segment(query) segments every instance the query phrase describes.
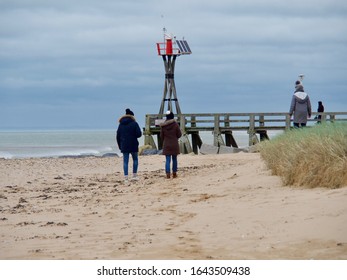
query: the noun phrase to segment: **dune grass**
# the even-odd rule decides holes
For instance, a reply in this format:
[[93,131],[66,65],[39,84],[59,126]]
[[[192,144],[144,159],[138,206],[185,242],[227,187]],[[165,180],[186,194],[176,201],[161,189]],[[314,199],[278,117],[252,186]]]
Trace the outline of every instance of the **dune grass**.
[[281,177],[285,185],[311,187],[309,188],[317,187],[338,188],[343,186],[347,186],[347,122],[340,122],[338,123],[329,123],[317,125],[308,128],[298,129],[293,129],[282,134],[269,141],[265,141],[260,144],[260,149],[261,157],[265,160],[267,167],[271,170],[273,174]]

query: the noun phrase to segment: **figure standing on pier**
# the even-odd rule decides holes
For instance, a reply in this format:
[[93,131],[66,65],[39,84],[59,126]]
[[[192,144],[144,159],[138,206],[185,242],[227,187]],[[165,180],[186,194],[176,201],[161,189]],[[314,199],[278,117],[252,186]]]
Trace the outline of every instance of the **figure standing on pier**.
[[[323,101],[318,101],[318,107],[317,112],[319,113],[323,113],[324,111],[324,106],[322,102]],[[318,120],[317,123],[321,123],[321,121],[322,115],[320,114],[318,114],[317,117]]]
[[304,89],[302,84],[301,81],[296,81],[295,86],[295,91],[293,96],[292,99],[289,112],[290,116],[294,115],[293,123],[295,128],[304,127],[305,127],[307,123],[307,119],[312,117],[311,116],[312,112],[310,99],[307,93],[304,92]]

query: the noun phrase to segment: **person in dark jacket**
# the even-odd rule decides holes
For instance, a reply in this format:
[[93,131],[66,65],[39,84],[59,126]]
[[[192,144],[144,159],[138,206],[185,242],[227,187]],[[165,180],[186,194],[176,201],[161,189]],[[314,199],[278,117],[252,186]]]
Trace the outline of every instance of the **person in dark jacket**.
[[179,126],[175,120],[173,112],[167,111],[166,116],[166,121],[160,125],[160,137],[163,142],[163,150],[162,154],[166,156],[166,165],[165,163],[166,178],[168,179],[170,178],[171,164],[171,158],[172,160],[172,166],[173,178],[176,178],[177,176],[178,165],[177,156],[180,152],[178,140],[182,134]]
[[125,179],[126,183],[128,180],[128,169],[129,157],[131,153],[133,161],[133,181],[138,179],[137,175],[138,165],[138,150],[139,144],[138,140],[142,135],[141,129],[135,119],[134,114],[130,109],[126,109],[126,114],[122,116],[119,120],[119,124],[116,135],[116,138],[118,146],[123,155],[123,167]]
[[[323,113],[324,111],[324,106],[322,102],[323,101],[318,101],[318,107],[317,112],[319,113]],[[318,114],[317,117],[318,120],[317,123],[321,123],[321,121],[322,115],[320,114]]]
[[300,81],[296,81],[295,87],[295,91],[293,96],[292,99],[289,112],[290,116],[294,115],[294,120],[293,118],[294,126],[295,128],[304,127],[306,126],[308,117],[310,118],[312,113],[310,99],[307,93],[304,92],[304,89]]

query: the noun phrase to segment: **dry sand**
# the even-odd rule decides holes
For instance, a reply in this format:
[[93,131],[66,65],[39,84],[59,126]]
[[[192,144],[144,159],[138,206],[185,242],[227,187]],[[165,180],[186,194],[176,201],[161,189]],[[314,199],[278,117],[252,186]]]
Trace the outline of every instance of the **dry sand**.
[[0,160],[0,236],[0,259],[7,259],[226,259],[347,259],[347,186],[339,189],[307,189],[282,186],[280,178],[271,175],[258,154],[239,153],[223,155],[179,155],[179,177],[175,179],[164,179],[164,157],[157,155],[139,157],[139,181],[123,185],[122,158],[81,158]]

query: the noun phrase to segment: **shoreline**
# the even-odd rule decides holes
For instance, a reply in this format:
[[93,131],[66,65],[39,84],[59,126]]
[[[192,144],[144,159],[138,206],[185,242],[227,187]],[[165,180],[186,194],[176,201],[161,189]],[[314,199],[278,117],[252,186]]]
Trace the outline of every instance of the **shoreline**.
[[[121,154],[118,148],[115,138],[116,129],[112,130],[50,130],[34,131],[30,130],[26,131],[8,132],[0,132],[0,158],[8,159],[41,158],[45,158],[50,157],[57,158],[61,156],[82,157],[90,155],[99,156],[109,153],[116,153],[120,156]],[[240,147],[248,146],[248,135],[245,133],[235,133],[235,137]],[[201,133],[201,137],[205,144],[213,143],[213,135],[209,133]],[[144,135],[139,140],[140,146],[144,146]]]
[[58,156],[39,156],[15,157],[0,157],[0,160],[23,160],[27,159],[31,160],[40,159],[55,159],[74,158],[98,158],[117,157],[121,157],[122,154],[119,152],[120,153],[114,152],[108,152],[100,155],[88,154],[87,154],[76,155],[70,154]]
[[347,186],[339,189],[307,189],[282,186],[280,178],[270,175],[258,153],[240,153],[232,154],[206,155],[178,155],[179,169],[177,179],[165,179],[164,165],[165,159],[162,155],[139,156],[139,180],[124,186],[122,168],[122,158],[112,157],[6,159],[0,161],[2,180],[0,184],[0,222],[1,228],[0,259],[129,259],[342,259],[347,259]]

